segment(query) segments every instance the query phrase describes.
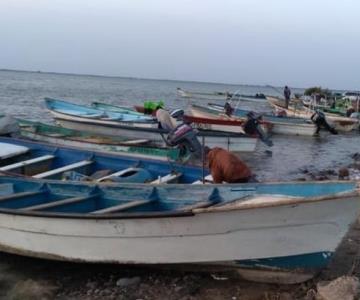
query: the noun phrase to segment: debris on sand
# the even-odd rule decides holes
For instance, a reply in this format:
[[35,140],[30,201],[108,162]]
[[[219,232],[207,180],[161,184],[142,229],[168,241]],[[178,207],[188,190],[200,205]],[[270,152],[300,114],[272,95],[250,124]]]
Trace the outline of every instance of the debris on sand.
[[13,300],[38,300],[36,299],[49,300],[54,299],[55,293],[58,288],[52,284],[46,281],[37,281],[30,279],[26,279],[28,280],[23,280],[16,283],[11,290],[7,293],[6,299]]
[[317,285],[317,295],[316,299],[321,300],[353,300],[358,298],[359,292],[359,288],[360,286],[358,278],[351,276],[343,276],[329,282],[319,282]]

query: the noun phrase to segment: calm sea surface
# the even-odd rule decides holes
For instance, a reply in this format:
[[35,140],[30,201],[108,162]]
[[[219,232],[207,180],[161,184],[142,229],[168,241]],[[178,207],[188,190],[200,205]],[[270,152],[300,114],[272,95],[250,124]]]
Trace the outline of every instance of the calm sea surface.
[[[186,108],[187,101],[176,97],[176,87],[192,90],[211,91],[238,91],[242,94],[250,94],[261,93],[278,95],[278,89],[268,86],[231,85],[220,84],[136,79],[93,76],[6,71],[0,71],[0,106],[1,112],[24,118],[52,123],[52,117],[46,110],[43,103],[43,97],[50,97],[68,100],[83,104],[89,104],[94,101],[100,101],[113,104],[129,105],[142,104],[145,99],[157,99],[165,101],[168,108]],[[333,136],[325,135],[319,138],[306,137],[278,136],[273,137],[274,145],[271,149],[272,155],[266,154],[267,146],[260,145],[255,154],[242,157],[252,168],[261,180],[287,180],[298,178],[301,169],[306,168],[311,169],[337,168],[351,162],[350,154],[360,151],[360,137],[358,131],[349,134]],[[270,109],[265,101],[258,103],[245,102],[240,106],[259,111],[269,111]],[[203,99],[197,103],[207,103]],[[293,92],[301,92],[293,88]]]

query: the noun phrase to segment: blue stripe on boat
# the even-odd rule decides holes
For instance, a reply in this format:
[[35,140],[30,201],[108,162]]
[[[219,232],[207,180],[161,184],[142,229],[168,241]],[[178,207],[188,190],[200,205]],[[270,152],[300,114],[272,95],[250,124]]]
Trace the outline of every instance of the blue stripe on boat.
[[312,269],[318,269],[322,268],[326,266],[333,255],[333,252],[317,252],[315,253],[303,254],[283,257],[269,258],[257,259],[241,261],[235,261],[240,266],[250,268],[262,268],[266,267],[270,268],[287,269],[287,270],[307,268]]

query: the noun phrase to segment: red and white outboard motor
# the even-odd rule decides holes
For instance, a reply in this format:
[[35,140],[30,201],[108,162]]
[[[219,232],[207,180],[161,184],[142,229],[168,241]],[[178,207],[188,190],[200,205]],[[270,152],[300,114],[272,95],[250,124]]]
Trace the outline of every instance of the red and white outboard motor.
[[257,135],[261,141],[270,147],[273,146],[273,143],[268,136],[264,131],[261,126],[260,122],[262,118],[262,116],[256,116],[254,112],[250,111],[247,115],[247,119],[244,125],[243,124],[243,128],[246,134],[253,135]]
[[[202,146],[197,137],[197,131],[188,124],[182,123],[174,129],[170,131],[166,139],[166,143],[170,146],[174,147],[175,146],[179,147],[181,154],[190,154],[196,157],[201,157],[202,150]],[[170,114],[172,117],[178,120],[182,120],[184,114],[184,110],[176,110]]]

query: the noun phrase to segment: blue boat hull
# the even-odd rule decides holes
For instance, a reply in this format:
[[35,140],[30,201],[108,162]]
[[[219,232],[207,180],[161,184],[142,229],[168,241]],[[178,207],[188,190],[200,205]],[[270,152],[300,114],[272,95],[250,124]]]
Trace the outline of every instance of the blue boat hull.
[[[75,168],[70,168],[66,173],[74,174],[86,181],[90,175],[102,170],[109,170],[110,174],[124,170],[134,168],[139,170],[139,174],[145,174],[144,170],[148,171],[148,176],[133,176],[134,182],[150,182],[164,176],[171,174],[181,174],[176,180],[176,182],[183,183],[190,183],[202,179],[202,169],[194,166],[187,166],[175,163],[169,163],[152,159],[142,159],[132,158],[115,154],[107,154],[80,149],[67,147],[59,147],[48,144],[13,138],[0,137],[0,143],[27,147],[29,151],[21,155],[6,159],[0,160],[0,171],[21,175],[32,176],[37,176],[37,174],[52,170],[58,170],[69,165],[76,165],[76,163],[90,161],[90,164],[85,164]],[[11,166],[22,161],[28,161],[37,158],[45,157],[46,156],[53,156],[53,158],[36,164],[21,165],[16,168],[11,168]],[[42,177],[38,177],[44,179],[64,179],[64,172],[56,172],[52,175]],[[133,171],[123,176],[123,182],[130,182],[130,175],[134,175]],[[208,170],[205,170],[205,175],[209,175]],[[119,178],[118,182],[121,182],[121,178]]]

